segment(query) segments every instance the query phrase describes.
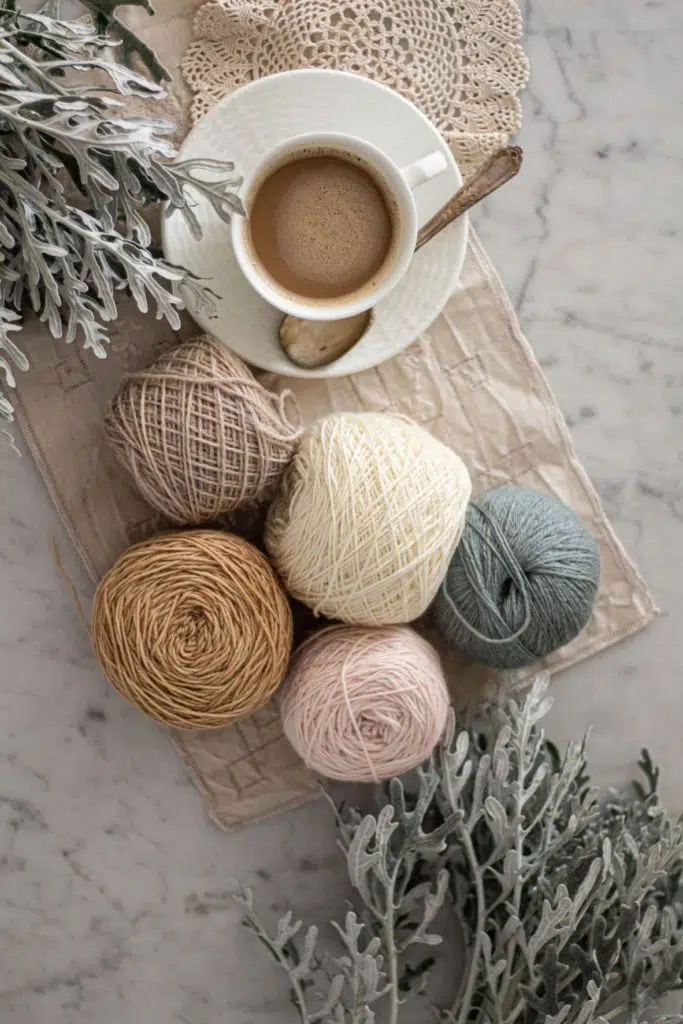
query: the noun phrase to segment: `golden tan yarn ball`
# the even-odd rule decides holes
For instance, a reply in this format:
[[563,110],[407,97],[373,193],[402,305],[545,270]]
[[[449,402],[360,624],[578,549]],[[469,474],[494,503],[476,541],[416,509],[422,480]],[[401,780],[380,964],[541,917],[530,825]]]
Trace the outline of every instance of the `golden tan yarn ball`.
[[232,534],[211,530],[162,533],[127,550],[102,580],[95,595],[91,631],[93,645],[106,676],[121,694],[152,718],[178,728],[201,729],[224,727],[264,705],[282,682],[292,648],[292,618],[288,600],[268,560],[252,545]]
[[182,525],[207,523],[261,497],[274,488],[297,446],[301,432],[296,404],[290,391],[278,396],[266,390],[242,361],[221,344],[206,335],[170,350],[149,368],[131,375],[118,392],[105,419],[106,435],[117,456],[148,503],[172,522]]

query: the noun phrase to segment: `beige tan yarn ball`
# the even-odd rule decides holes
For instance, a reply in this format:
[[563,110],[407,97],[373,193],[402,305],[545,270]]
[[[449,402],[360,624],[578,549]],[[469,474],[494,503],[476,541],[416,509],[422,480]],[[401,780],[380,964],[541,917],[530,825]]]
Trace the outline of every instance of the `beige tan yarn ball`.
[[268,560],[254,547],[235,535],[213,530],[164,533],[128,549],[101,581],[95,596],[91,628],[92,643],[106,675],[119,692],[153,719],[179,728],[204,729],[226,726],[264,705],[280,684],[286,672],[292,644],[292,619],[289,603]]
[[319,420],[306,432],[298,451],[284,475],[267,517],[265,544],[288,591],[319,614],[351,624],[380,625],[407,623],[422,615],[435,595],[463,530],[472,485],[466,466],[456,453],[406,417],[382,413],[336,413]]
[[149,368],[131,375],[115,396],[105,422],[106,435],[117,456],[148,503],[172,522],[182,525],[207,523],[259,498],[273,489],[291,458],[300,437],[298,413],[291,391],[278,396],[266,390],[242,361],[222,345],[206,335],[170,350]]

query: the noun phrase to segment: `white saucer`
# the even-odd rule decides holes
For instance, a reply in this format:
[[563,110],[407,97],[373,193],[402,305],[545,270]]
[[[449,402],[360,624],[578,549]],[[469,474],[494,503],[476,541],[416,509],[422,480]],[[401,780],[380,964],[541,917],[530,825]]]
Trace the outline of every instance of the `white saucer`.
[[[393,90],[351,73],[306,68],[266,77],[238,90],[219,102],[189,134],[180,150],[180,159],[213,157],[233,161],[243,176],[272,148],[292,136],[308,132],[331,130],[351,134],[373,143],[402,166],[439,147],[448,160],[448,170],[415,190],[421,224],[430,218],[461,185],[461,177],[450,150],[426,117]],[[376,307],[371,328],[356,346],[330,366],[306,372],[292,364],[280,348],[276,332],[283,314],[267,304],[247,283],[232,254],[229,226],[220,221],[207,202],[199,201],[195,211],[204,232],[200,241],[194,240],[181,215],[175,213],[164,223],[163,242],[166,258],[209,280],[210,287],[219,295],[216,318],[193,314],[198,324],[254,366],[281,374],[300,377],[330,377],[355,373],[378,364],[400,352],[423,332],[441,311],[457,284],[463,264],[467,237],[467,218],[463,216],[420,250],[397,288]]]

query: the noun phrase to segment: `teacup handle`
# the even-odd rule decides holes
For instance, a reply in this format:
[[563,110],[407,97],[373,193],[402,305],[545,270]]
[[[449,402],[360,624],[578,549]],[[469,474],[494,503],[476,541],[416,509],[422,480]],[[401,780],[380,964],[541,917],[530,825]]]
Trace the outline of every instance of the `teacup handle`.
[[401,168],[400,173],[411,191],[420,185],[441,173],[447,169],[447,160],[442,151],[437,150]]

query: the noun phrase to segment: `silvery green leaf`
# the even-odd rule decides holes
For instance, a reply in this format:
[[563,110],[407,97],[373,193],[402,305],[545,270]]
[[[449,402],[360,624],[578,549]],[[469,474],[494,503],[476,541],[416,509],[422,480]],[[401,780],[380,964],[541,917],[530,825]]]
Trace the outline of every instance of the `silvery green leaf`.
[[[10,423],[14,421],[14,408],[7,398],[0,391],[0,417]],[[11,372],[8,365],[5,360],[0,359],[0,370],[9,371],[9,379],[12,380]],[[2,437],[9,441],[12,447],[14,447],[11,432],[2,430]],[[10,386],[15,386],[13,382]]]
[[469,820],[470,826],[476,822],[481,815],[484,795],[487,786],[488,776],[490,769],[490,755],[484,754],[481,758],[476,773],[474,781]]
[[521,867],[519,860],[519,855],[515,849],[510,849],[505,854],[503,864],[503,872],[500,878],[500,883],[504,895],[510,893],[514,887],[518,878]]
[[419,934],[419,938],[414,939],[411,944],[417,944],[429,946],[440,946],[443,942],[443,937],[433,933],[423,932]]
[[554,906],[547,899],[543,901],[543,907],[541,917],[535,930],[528,941],[528,952],[529,958],[533,962],[541,948],[558,935],[566,926],[570,919],[572,911],[572,900],[566,895],[560,894]]
[[484,963],[484,971],[490,993],[497,991],[499,980],[506,970],[507,965],[507,961],[502,954],[494,953],[491,942],[487,934],[483,934],[481,938],[481,946]]
[[373,993],[377,991],[380,981],[380,972],[376,960],[371,956],[366,955],[361,958],[359,966],[360,971],[360,975],[368,993]]
[[674,938],[677,927],[679,923],[679,914],[672,906],[664,906],[661,911],[659,922],[659,930],[661,937],[669,943]]
[[332,922],[333,926],[340,936],[347,949],[354,954],[357,952],[357,942],[363,930],[363,925],[358,919],[357,914],[353,911],[348,911],[345,917],[343,930],[336,922]]
[[495,984],[505,971],[507,964],[507,959],[501,958],[491,964],[491,969],[487,971],[489,982],[492,988],[494,988]]
[[504,808],[500,802],[494,796],[487,796],[484,802],[484,810],[486,819],[497,847],[507,846],[514,839],[510,831],[508,819]]
[[20,88],[24,84],[22,78],[11,70],[7,65],[9,61],[4,62],[0,59],[0,82],[4,83],[5,86],[12,88]]
[[376,819],[371,815],[366,815],[357,828],[349,847],[347,858],[349,877],[352,885],[360,892],[364,899],[369,899],[370,895],[367,880],[368,873],[378,865],[381,857],[380,852],[376,849],[369,851],[368,846],[375,836],[376,828]]
[[430,891],[431,883],[426,881],[410,888],[401,903],[401,910],[403,914],[409,915],[419,906],[424,902],[425,897]]
[[345,983],[345,979],[343,975],[339,974],[331,978],[328,994],[322,1007],[317,1011],[310,1015],[310,1020],[311,1024],[318,1024],[318,1022],[326,1022],[329,1018],[331,1014],[339,1008],[341,1011],[341,1016],[337,1018],[343,1022],[343,1007],[341,1004],[341,998]]
[[523,802],[528,803],[536,794],[539,789],[546,780],[550,773],[550,766],[546,763],[542,763],[538,768],[530,781],[525,786],[523,794]]
[[46,292],[43,298],[43,305],[39,315],[40,321],[46,323],[53,338],[59,338],[62,333],[63,327],[60,308],[57,302],[53,298],[50,293]]
[[543,1024],[565,1024],[571,1011],[571,1008],[569,1004],[564,1004],[558,1013],[553,1015],[544,1015]]
[[603,863],[601,859],[596,858],[591,864],[585,877],[574,895],[572,902],[572,926],[576,927],[578,920],[584,912],[585,906],[591,895],[593,890],[603,871]]
[[[12,310],[0,305],[0,374],[7,388],[14,388],[16,384],[14,375],[9,359],[19,369],[24,371],[28,369],[28,361],[19,348],[10,337],[10,332],[17,332],[20,328],[20,316]],[[0,418],[10,422],[14,420],[14,408],[0,386]]]
[[16,386],[16,384],[12,369],[8,361],[4,357],[0,357],[0,371],[2,371],[4,375],[5,383],[12,388]]
[[10,332],[16,332],[20,330],[20,315],[13,310],[0,306],[0,348],[4,350],[10,357],[18,368],[22,370],[28,369],[28,361],[25,356],[12,341],[10,337]]
[[[543,698],[550,684],[550,676],[546,673],[540,673],[534,681],[525,703],[525,713],[530,724],[534,725],[548,714],[552,706],[552,698]],[[511,703],[516,709],[517,706],[513,700]],[[517,713],[518,717],[522,717],[517,708]]]
[[[429,886],[418,886],[419,899],[422,904],[422,913],[419,922],[412,932],[400,947],[402,952],[411,945],[421,944],[426,945],[439,945],[443,941],[441,936],[429,933],[428,930],[439,912],[442,908],[448,891],[449,879],[448,872],[444,868],[438,872],[434,889]],[[413,898],[413,892],[410,892],[407,899],[403,901],[402,910],[411,910],[419,901]]]
[[374,866],[375,873],[381,882],[387,887],[391,884],[388,867],[389,850],[391,839],[398,827],[398,822],[393,820],[393,808],[387,804],[380,812],[376,820],[375,841],[379,857]]
[[278,921],[276,934],[274,940],[274,944],[277,950],[282,950],[287,943],[299,932],[302,926],[302,921],[292,921],[293,916],[290,910]]
[[513,912],[508,915],[503,928],[500,934],[500,942],[502,946],[506,946],[511,939],[519,936],[522,928],[521,922],[518,916]]
[[459,805],[460,798],[465,789],[473,771],[473,762],[468,759],[457,769],[452,769],[449,763],[449,755],[446,751],[443,756],[444,764],[444,777],[442,783],[443,788],[453,812],[462,816],[463,812]]
[[304,942],[303,948],[300,952],[300,960],[298,964],[291,969],[290,976],[294,979],[301,980],[310,975],[313,969],[312,963],[315,953],[316,942],[318,935],[318,929],[315,925],[311,925],[307,930]]
[[[455,744],[452,748],[449,745],[449,762],[453,770],[459,770],[464,763],[469,751],[470,741],[470,736],[467,731],[463,730],[458,734]],[[448,746],[448,740],[444,743]],[[453,725],[455,721],[453,717]]]
[[510,762],[507,747],[510,741],[511,731],[509,725],[505,725],[500,731],[496,739],[492,755],[492,774],[497,781],[501,781],[508,778],[510,767]]

